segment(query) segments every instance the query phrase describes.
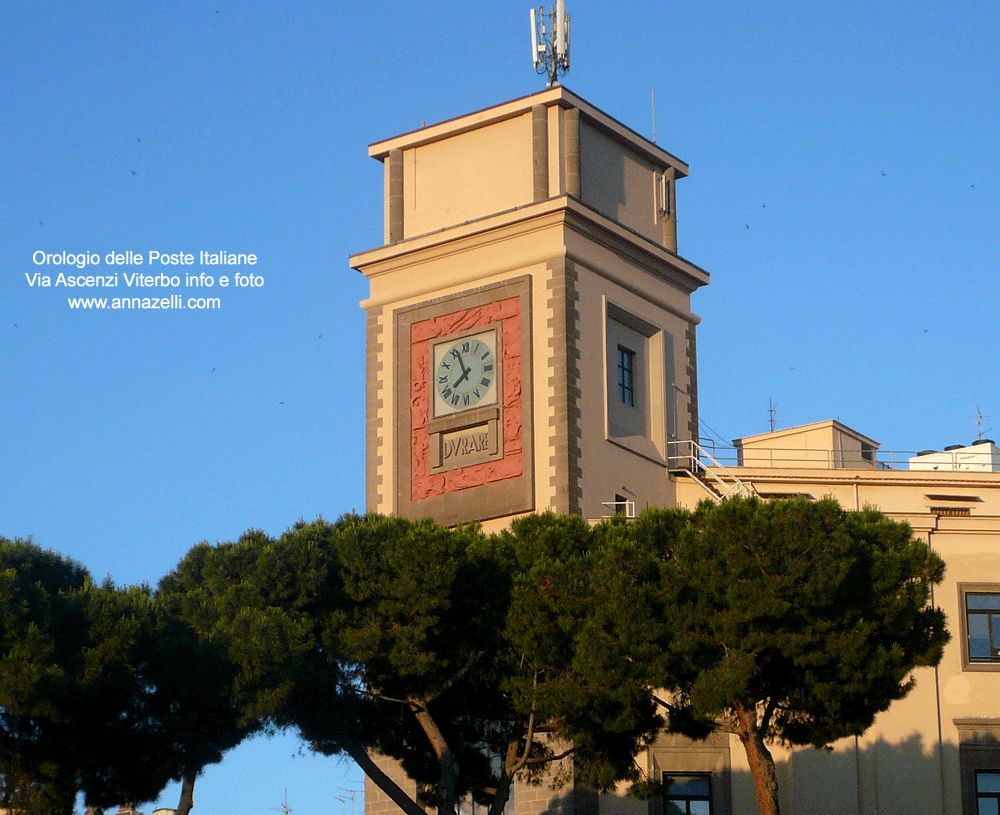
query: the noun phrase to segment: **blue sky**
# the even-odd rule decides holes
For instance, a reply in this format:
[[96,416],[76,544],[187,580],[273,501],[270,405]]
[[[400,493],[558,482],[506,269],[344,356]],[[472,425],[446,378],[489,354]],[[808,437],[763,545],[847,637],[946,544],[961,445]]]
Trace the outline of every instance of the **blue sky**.
[[[348,264],[348,255],[381,244],[382,166],[367,157],[367,143],[542,89],[529,61],[528,4],[186,2],[6,3],[0,39],[0,394],[0,535],[28,537],[122,583],[158,582],[196,542],[230,540],[252,526],[277,535],[298,518],[334,517],[364,504],[363,313],[367,284]],[[657,142],[692,167],[678,188],[679,254],[712,273],[712,284],[697,293],[702,433],[725,441],[766,430],[773,400],[778,428],[836,417],[894,451],[935,448],[976,439],[978,405],[988,437],[1000,438],[1000,396],[991,337],[996,337],[1000,243],[1000,6],[992,2],[642,3],[572,0],[572,67],[563,84],[629,126],[652,138],[651,95],[655,89]],[[102,293],[30,286],[25,276],[70,270],[35,265],[33,253],[94,252],[102,257],[126,251],[255,253],[263,287],[172,292],[220,297],[221,309],[123,312],[69,309],[68,296]],[[340,790],[360,785],[357,769],[297,753],[295,740],[288,738],[242,746],[198,781],[195,812],[269,812],[287,798],[297,815],[346,811]]]

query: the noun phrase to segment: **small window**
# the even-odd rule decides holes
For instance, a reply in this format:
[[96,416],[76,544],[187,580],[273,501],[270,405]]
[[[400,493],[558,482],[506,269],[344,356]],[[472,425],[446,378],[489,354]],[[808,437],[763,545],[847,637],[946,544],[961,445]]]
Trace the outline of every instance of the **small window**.
[[635,370],[635,352],[619,344],[618,349],[618,385],[620,401],[631,407],[635,407],[635,384],[634,380]]
[[936,507],[932,506],[929,511],[933,514],[946,517],[966,517],[971,516],[971,509],[968,507]]
[[1000,593],[968,591],[965,595],[967,631],[968,639],[968,655],[970,663],[987,663],[1000,664]]
[[711,776],[707,774],[665,775],[663,779],[668,786],[665,795],[664,815],[712,815],[711,790]]
[[1000,815],[1000,772],[992,771],[976,771],[976,792],[977,814],[982,815]]

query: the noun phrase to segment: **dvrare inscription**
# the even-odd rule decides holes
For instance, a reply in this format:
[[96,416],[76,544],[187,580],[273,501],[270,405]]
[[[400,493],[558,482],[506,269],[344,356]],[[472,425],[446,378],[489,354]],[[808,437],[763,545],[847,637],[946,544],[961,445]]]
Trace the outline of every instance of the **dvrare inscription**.
[[498,421],[490,420],[481,424],[462,428],[449,432],[432,433],[431,471],[441,471],[480,463],[495,458],[499,447],[498,440]]

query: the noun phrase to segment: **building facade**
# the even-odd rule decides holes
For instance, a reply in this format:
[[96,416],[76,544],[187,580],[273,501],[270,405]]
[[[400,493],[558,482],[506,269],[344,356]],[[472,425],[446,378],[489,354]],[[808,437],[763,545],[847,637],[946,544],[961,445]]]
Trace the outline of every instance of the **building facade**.
[[[949,571],[934,600],[947,612],[953,638],[939,668],[918,671],[915,691],[881,716],[866,736],[834,745],[833,751],[775,750],[784,813],[1000,813],[1000,477],[996,447],[924,453],[888,465],[874,441],[834,421],[739,439],[727,461],[698,447],[695,290],[708,283],[708,273],[677,254],[677,182],[689,172],[686,164],[562,87],[558,87],[378,142],[368,152],[384,165],[384,244],[351,256],[351,264],[371,281],[366,311],[366,504],[369,511],[454,524],[478,520],[491,532],[522,514],[550,510],[596,518],[649,506],[686,506],[732,494],[833,496],[847,509],[871,506],[908,523],[944,557]],[[722,815],[757,811],[752,782],[739,741],[720,733],[698,744],[665,733],[639,758],[651,776],[674,778],[671,801],[642,802],[624,795],[597,796],[571,784],[558,790],[517,785],[512,805],[517,814],[658,815],[673,811]],[[370,782],[365,797],[366,815],[399,812]],[[382,765],[405,789],[408,783],[397,767]]]

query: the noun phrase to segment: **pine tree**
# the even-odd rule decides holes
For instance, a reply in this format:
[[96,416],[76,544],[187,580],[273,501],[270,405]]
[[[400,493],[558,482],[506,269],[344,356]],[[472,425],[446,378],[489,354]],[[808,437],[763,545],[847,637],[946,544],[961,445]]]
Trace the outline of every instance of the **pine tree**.
[[824,747],[840,737],[863,734],[878,714],[914,687],[913,669],[937,664],[948,637],[943,612],[929,604],[931,588],[943,578],[943,563],[909,528],[874,511],[846,512],[834,501],[730,499],[718,504],[703,503],[694,511],[646,511],[629,531],[659,562],[656,603],[650,609],[658,658],[652,662],[651,684],[671,692],[662,702],[672,729],[698,737],[717,727],[736,734],[745,747],[762,815],[778,815],[778,788],[769,743]]

